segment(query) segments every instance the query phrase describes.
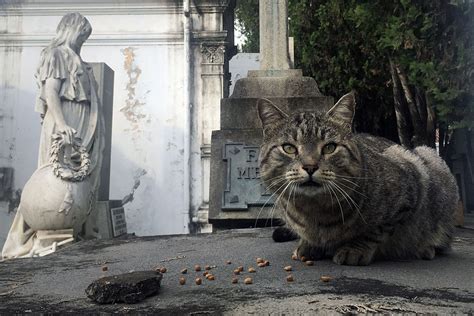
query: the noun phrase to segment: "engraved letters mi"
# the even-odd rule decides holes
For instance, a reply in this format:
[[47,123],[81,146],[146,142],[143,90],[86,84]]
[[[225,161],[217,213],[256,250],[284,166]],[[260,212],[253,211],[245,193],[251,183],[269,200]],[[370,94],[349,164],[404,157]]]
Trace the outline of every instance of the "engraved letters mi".
[[274,201],[260,180],[260,172],[258,159],[259,153],[259,147],[255,146],[247,146],[241,143],[228,143],[224,145],[224,151],[223,160],[227,162],[226,175],[226,187],[223,193],[223,200],[222,209],[226,211],[243,211],[248,210],[249,206],[272,206]]

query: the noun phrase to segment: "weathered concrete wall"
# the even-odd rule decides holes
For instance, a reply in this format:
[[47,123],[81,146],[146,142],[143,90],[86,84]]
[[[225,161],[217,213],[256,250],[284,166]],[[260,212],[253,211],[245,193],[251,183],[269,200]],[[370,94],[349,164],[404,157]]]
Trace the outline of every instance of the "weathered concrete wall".
[[[210,147],[210,131],[219,128],[219,101],[223,96],[223,72],[224,58],[210,61],[216,69],[207,70],[215,79],[207,82],[202,74],[204,50],[201,43],[212,43],[213,47],[223,45],[227,33],[223,29],[223,13],[229,1],[208,0],[199,2],[200,9],[192,12],[194,37],[193,46],[193,135],[184,135],[183,116],[188,109],[183,103],[183,80],[184,74],[182,1],[133,1],[105,0],[90,2],[67,0],[25,1],[0,1],[0,167],[14,168],[14,189],[21,189],[36,167],[40,128],[40,118],[33,110],[36,93],[34,75],[41,51],[53,36],[57,25],[66,12],[77,11],[86,16],[92,24],[93,32],[80,54],[85,61],[105,63],[115,71],[110,199],[126,199],[125,206],[129,232],[145,235],[185,233],[189,231],[189,206],[183,204],[183,195],[188,188],[183,187],[183,168],[187,160],[183,157],[185,137],[193,137],[192,198],[193,211],[206,208],[205,194],[208,190],[205,148]],[[0,223],[10,222],[14,216],[0,206]],[[1,225],[0,230],[0,248],[6,231]]]

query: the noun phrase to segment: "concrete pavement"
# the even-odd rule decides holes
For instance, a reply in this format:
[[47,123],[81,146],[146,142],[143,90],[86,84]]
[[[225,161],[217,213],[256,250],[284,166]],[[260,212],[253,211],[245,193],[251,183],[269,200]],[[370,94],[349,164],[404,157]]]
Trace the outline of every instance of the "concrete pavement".
[[[245,229],[218,232],[210,235],[188,236],[132,237],[110,240],[80,242],[47,257],[0,262],[0,314],[65,312],[84,313],[148,313],[168,315],[221,315],[317,313],[338,314],[375,312],[394,313],[474,313],[474,229],[458,229],[452,253],[427,261],[376,262],[368,267],[338,266],[329,260],[317,261],[312,267],[290,259],[297,242],[274,243],[271,238],[272,229]],[[157,266],[164,266],[168,269],[163,278],[160,293],[137,304],[98,305],[88,300],[84,290],[92,281],[103,276],[150,269]],[[194,270],[195,264],[212,266],[211,272],[216,276],[214,281],[207,280]],[[237,284],[231,284],[233,270],[240,265],[246,267]],[[287,272],[282,269],[289,264],[293,267],[294,282],[290,283],[286,281]],[[260,269],[256,263],[257,256],[269,260],[271,265]],[[321,275],[332,276],[332,281],[326,283],[320,280]],[[243,284],[244,277],[253,277],[253,285]],[[203,277],[203,284],[198,286],[193,282],[196,277]],[[179,285],[178,280],[181,275],[188,281],[185,285]],[[256,269],[255,273],[246,272],[250,265]],[[179,272],[184,268],[189,270],[185,276]],[[102,271],[102,266],[107,266],[108,271]]]

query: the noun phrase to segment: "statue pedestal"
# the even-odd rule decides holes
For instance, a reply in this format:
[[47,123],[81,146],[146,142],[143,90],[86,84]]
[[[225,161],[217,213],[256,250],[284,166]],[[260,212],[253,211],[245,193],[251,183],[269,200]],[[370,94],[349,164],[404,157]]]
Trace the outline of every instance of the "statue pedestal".
[[309,77],[303,77],[301,70],[289,69],[287,70],[265,70],[249,71],[249,77],[240,79],[236,83],[233,94],[228,98],[221,100],[221,129],[212,132],[211,159],[211,175],[209,221],[217,227],[247,227],[255,225],[257,219],[270,226],[270,220],[278,218],[279,212],[272,212],[275,198],[268,194],[261,184],[258,159],[262,136],[262,128],[257,111],[257,101],[261,98],[269,99],[287,114],[303,111],[328,110],[333,104],[333,98],[324,96],[320,92],[314,79]]

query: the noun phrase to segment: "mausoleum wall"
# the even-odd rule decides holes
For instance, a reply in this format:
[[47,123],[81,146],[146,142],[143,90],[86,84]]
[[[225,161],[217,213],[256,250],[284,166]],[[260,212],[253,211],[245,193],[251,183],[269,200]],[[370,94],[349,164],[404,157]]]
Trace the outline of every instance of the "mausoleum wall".
[[[232,51],[225,47],[232,47],[225,29],[225,11],[231,1],[217,0],[199,0],[197,9],[192,5],[191,86],[191,105],[184,105],[184,82],[187,69],[184,53],[183,1],[161,0],[130,1],[110,0],[91,1],[55,0],[26,0],[22,1],[2,1],[0,5],[0,168],[13,168],[13,179],[3,189],[20,190],[36,168],[40,130],[40,116],[33,111],[37,89],[34,75],[42,48],[53,38],[56,26],[65,13],[77,11],[87,17],[93,28],[93,33],[82,49],[81,56],[86,62],[104,62],[115,71],[113,105],[112,142],[110,189],[110,199],[124,199],[128,231],[141,235],[176,234],[205,228],[208,203],[210,144],[211,130],[219,129],[220,99],[224,97],[226,54]],[[15,195],[11,194],[8,199],[0,200],[0,249],[14,215],[10,211]],[[190,167],[190,183],[188,189],[183,172],[187,171],[186,165]],[[191,115],[190,130],[184,126],[186,111]],[[187,137],[191,139],[190,149],[185,151]]]

